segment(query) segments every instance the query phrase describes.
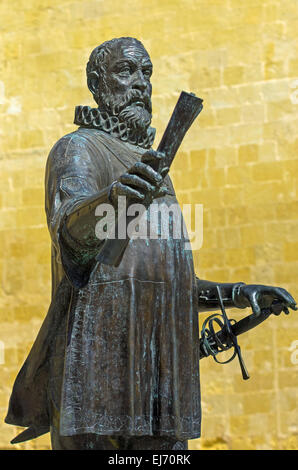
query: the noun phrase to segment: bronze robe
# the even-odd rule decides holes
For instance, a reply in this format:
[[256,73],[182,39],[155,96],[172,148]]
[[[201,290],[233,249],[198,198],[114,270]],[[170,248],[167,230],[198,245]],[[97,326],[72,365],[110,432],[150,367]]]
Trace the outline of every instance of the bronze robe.
[[[100,249],[101,243],[96,237],[75,239],[64,231],[66,217],[77,204],[106,189],[117,178],[141,158],[145,150],[122,141],[100,130],[80,128],[56,142],[48,158],[46,177],[46,210],[52,241],[52,270],[53,294],[50,309],[31,351],[16,380],[6,422],[23,426],[47,427],[50,423],[48,404],[51,399],[60,411],[60,434],[67,435],[90,433],[133,436],[148,435],[172,436],[182,440],[200,437],[201,419],[199,371],[199,342],[197,289],[191,250],[185,250],[185,239],[131,239],[118,268],[96,263],[94,258]],[[170,205],[177,202],[169,176],[165,180],[171,193],[153,202]]]

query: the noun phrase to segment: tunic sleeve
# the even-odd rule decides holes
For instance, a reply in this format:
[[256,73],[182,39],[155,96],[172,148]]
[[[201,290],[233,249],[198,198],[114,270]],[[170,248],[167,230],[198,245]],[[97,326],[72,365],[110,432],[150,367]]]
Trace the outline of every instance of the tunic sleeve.
[[[55,262],[61,265],[66,275],[75,288],[80,288],[86,285],[95,263],[95,257],[103,241],[96,238],[94,228],[96,221],[95,213],[90,214],[86,219],[86,213],[83,221],[79,220],[71,233],[67,228],[66,224],[67,218],[74,210],[90,200],[94,200],[98,194],[99,199],[106,196],[109,188],[104,156],[100,152],[96,152],[96,159],[93,150],[84,138],[73,133],[59,140],[50,153],[47,162],[45,186],[46,186],[46,209],[47,221],[54,249]],[[84,223],[84,230],[76,230],[77,225]]]
[[219,303],[217,291],[217,286],[220,287],[222,298],[225,308],[234,308],[235,304],[233,298],[233,289],[240,284],[244,283],[222,283],[199,279],[200,278],[196,277],[196,281],[198,301],[199,312],[219,310]]

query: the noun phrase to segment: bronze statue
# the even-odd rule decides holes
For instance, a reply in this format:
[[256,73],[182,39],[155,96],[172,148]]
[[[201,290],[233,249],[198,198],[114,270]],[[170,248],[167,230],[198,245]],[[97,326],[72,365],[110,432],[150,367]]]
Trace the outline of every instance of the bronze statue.
[[151,149],[155,133],[151,126],[151,85],[152,63],[143,45],[135,38],[118,38],[104,43],[93,50],[87,65],[87,83],[97,104],[96,108],[77,106],[75,120],[80,128],[58,140],[49,154],[46,171],[46,214],[52,241],[52,303],[31,351],[15,381],[6,422],[29,428],[11,442],[21,442],[51,431],[52,449],[187,449],[187,440],[200,437],[201,417],[199,366],[200,353],[206,356],[213,351],[211,337],[200,344],[197,311],[216,310],[220,307],[252,307],[254,319],[260,317],[263,308],[270,308],[276,301],[286,314],[289,308],[296,309],[296,303],[288,292],[281,288],[240,283],[221,284],[198,279],[194,271],[192,253],[184,248],[187,234],[180,238],[130,239],[117,266],[98,261],[104,241],[96,236],[96,208],[101,204],[110,204],[116,209],[119,196],[126,197],[129,203],[147,201],[147,208],[152,202],[168,205],[177,202],[167,166],[159,167],[167,155]]

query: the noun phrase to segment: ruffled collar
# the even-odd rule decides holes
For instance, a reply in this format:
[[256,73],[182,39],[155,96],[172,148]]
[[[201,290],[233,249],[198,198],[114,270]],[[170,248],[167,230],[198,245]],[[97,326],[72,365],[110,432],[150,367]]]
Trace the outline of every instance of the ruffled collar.
[[101,112],[98,108],[92,108],[89,106],[76,106],[75,113],[74,123],[82,127],[93,128],[109,133],[111,135],[131,144],[147,149],[151,148],[155,137],[155,129],[151,127],[144,131],[135,130],[127,126],[126,122],[120,122],[118,118],[105,112]]

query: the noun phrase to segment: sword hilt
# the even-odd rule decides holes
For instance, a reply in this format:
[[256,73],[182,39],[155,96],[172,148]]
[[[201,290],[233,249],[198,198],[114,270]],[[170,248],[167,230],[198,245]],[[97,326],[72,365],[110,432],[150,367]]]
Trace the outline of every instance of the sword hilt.
[[238,358],[240,367],[241,369],[243,380],[247,380],[250,376],[249,375],[242,356],[240,347],[236,336],[233,332],[232,330],[230,321],[227,316],[224,306],[221,294],[220,288],[218,285],[216,286],[218,297],[218,298],[224,321],[224,327],[225,325],[227,335],[232,344],[234,348],[234,352],[235,352]]
[[[214,314],[207,318],[202,325],[201,342],[201,357],[206,357],[211,355],[216,362],[222,364],[230,363],[237,355],[243,379],[246,380],[250,377],[244,362],[240,347],[238,343],[237,338],[233,331],[232,327],[235,322],[235,320],[228,318],[224,307],[220,289],[219,286],[216,286],[219,303],[222,314]],[[233,348],[233,354],[227,361],[219,361],[216,356],[219,353],[230,349]],[[221,328],[219,332],[215,334],[215,324]]]
[[235,347],[235,348],[239,362],[240,367],[241,369],[243,380],[246,380],[250,378],[250,377],[245,364],[241,353],[241,349],[238,343],[237,338],[236,340],[237,344]]
[[[219,303],[222,314],[216,313],[211,315],[203,322],[200,341],[200,359],[204,357],[212,356],[217,363],[224,364],[231,362],[237,355],[242,374],[244,380],[248,379],[249,375],[242,356],[240,347],[236,337],[250,330],[265,321],[271,314],[278,315],[282,312],[284,308],[283,303],[276,299],[269,308],[263,308],[260,315],[256,316],[254,313],[244,318],[237,322],[233,319],[229,319],[226,314],[219,286],[216,286]],[[227,361],[219,361],[216,356],[219,353],[230,349],[233,348],[233,354]],[[219,331],[215,332],[215,324],[220,327]]]

